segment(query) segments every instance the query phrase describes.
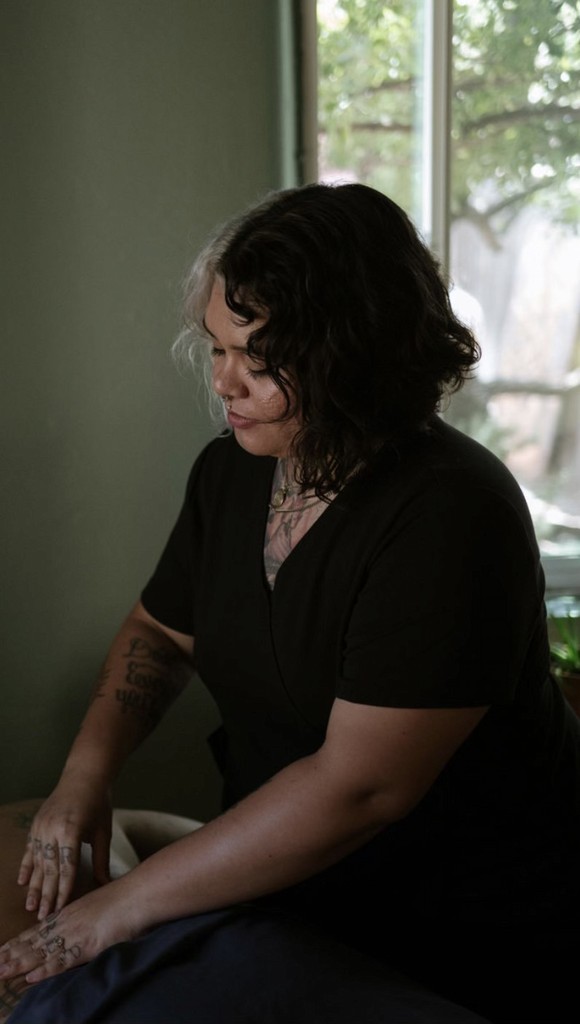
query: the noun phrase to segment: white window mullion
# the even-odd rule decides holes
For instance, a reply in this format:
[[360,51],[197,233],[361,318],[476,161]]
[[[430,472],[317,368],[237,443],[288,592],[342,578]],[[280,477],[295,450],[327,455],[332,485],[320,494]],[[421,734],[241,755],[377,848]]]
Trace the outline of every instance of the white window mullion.
[[446,272],[449,266],[449,225],[450,161],[452,9],[452,0],[425,0],[424,7],[423,91],[422,118],[422,202],[421,219],[426,240],[435,253]]

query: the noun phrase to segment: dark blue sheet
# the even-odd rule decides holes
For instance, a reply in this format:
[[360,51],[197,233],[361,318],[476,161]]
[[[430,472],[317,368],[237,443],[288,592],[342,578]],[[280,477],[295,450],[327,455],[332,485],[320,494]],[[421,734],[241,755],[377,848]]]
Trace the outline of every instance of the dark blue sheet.
[[173,1024],[486,1024],[483,1018],[435,995],[367,957],[282,914],[253,908],[238,908],[174,921],[156,928],[139,939],[112,947],[90,963],[32,987],[10,1017],[10,1024]]

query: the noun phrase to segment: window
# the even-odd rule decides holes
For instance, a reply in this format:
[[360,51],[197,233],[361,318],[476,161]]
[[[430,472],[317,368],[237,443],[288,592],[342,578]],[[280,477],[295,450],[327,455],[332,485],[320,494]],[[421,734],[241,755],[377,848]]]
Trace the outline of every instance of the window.
[[408,212],[449,273],[452,300],[459,315],[475,329],[484,352],[475,378],[453,399],[443,415],[500,455],[522,485],[534,520],[550,589],[580,592],[580,234],[580,2],[573,0],[304,0],[305,51],[317,56],[316,86],[317,138],[310,144],[318,165],[307,169],[309,179],[362,181],[386,192]]

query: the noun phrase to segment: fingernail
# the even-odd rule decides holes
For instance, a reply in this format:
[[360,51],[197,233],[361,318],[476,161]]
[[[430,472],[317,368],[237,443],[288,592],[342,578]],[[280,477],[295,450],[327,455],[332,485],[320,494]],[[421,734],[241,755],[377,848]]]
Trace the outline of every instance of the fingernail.
[[26,901],[26,905],[25,905],[27,910],[34,910],[36,907],[36,900],[33,896],[29,896]]

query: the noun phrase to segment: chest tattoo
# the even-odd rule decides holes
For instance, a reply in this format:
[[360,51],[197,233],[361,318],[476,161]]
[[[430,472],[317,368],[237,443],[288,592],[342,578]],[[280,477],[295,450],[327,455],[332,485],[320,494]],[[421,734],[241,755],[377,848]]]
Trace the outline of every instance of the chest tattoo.
[[273,588],[278,570],[296,545],[308,531],[328,506],[326,502],[320,501],[315,504],[309,504],[307,508],[303,509],[299,506],[282,514],[278,513],[274,510],[270,510],[267,521],[264,548],[264,568],[268,585]]

